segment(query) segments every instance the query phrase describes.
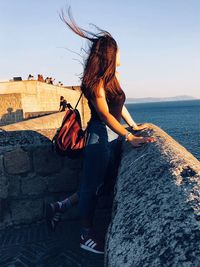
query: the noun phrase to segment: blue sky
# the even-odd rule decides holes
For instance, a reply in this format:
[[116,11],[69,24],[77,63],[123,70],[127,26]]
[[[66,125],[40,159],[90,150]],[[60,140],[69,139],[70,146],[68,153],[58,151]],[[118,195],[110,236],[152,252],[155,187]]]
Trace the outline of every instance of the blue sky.
[[82,65],[78,62],[82,58],[66,49],[70,49],[78,53],[87,46],[85,41],[68,30],[59,17],[59,12],[67,3],[71,5],[74,18],[81,27],[93,30],[95,29],[88,24],[92,23],[112,33],[118,43],[121,54],[121,65],[118,70],[120,74],[121,83],[127,97],[160,97],[182,95],[191,95],[200,99],[200,0],[100,0],[73,0],[69,1],[61,0],[0,0],[0,31],[1,35],[0,50],[0,80],[7,80],[15,76],[22,76],[25,80],[29,73],[36,75],[41,72],[44,76],[51,76],[63,82],[67,85],[76,85],[80,83],[79,78],[82,71]]

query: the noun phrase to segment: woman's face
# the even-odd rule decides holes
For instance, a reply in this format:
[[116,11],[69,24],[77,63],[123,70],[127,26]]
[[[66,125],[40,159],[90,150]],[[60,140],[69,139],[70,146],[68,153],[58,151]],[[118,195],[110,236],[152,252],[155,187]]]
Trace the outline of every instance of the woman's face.
[[116,67],[120,66],[120,53],[119,49],[117,49],[116,58]]

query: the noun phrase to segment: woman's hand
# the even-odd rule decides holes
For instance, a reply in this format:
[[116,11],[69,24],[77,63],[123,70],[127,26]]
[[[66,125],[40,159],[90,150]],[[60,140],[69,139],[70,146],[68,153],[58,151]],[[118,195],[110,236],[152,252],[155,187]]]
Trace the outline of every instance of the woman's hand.
[[127,141],[128,142],[134,147],[141,147],[143,144],[151,142],[156,142],[156,139],[153,137],[139,137],[132,134],[128,136]]
[[148,124],[142,124],[132,127],[133,130],[136,131],[144,130],[148,128],[149,127]]

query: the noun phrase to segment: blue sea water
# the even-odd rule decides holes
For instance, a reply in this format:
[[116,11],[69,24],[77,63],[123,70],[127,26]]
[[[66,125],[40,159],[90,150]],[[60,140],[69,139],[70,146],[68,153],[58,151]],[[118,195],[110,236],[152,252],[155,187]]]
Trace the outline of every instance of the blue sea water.
[[183,101],[165,102],[149,103],[125,104],[134,120],[138,123],[143,123],[145,122],[152,123],[160,127],[182,145],[197,158],[200,160],[200,100],[194,100],[190,101]]

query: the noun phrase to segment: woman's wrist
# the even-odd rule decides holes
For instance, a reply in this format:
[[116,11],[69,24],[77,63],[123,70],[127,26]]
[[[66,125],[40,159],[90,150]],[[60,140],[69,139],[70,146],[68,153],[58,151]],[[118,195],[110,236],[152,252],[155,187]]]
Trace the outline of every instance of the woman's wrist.
[[124,137],[124,139],[126,142],[132,140],[134,136],[131,132],[127,131],[127,132]]
[[138,127],[136,123],[132,123],[130,126],[131,129],[136,130],[137,130]]

